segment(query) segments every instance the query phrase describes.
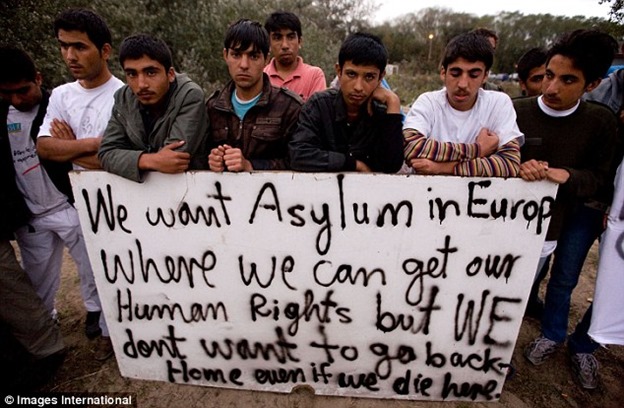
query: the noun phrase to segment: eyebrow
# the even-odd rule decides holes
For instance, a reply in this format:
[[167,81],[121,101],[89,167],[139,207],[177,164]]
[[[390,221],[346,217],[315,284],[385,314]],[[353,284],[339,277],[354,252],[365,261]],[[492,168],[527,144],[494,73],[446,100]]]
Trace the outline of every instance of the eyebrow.
[[[480,73],[484,71],[482,68],[473,68],[467,71],[470,74]],[[457,67],[453,67],[448,70],[454,73],[461,73],[465,71],[461,68]]]
[[75,46],[80,45],[87,46],[87,43],[79,41],[77,42],[65,42],[59,39],[58,40],[59,44],[62,46]]
[[131,71],[134,72],[142,72],[159,70],[161,69],[159,66],[155,65],[149,65],[151,66],[147,66],[140,69],[132,68],[131,67],[125,68],[124,69],[125,72]]
[[25,92],[26,91],[29,89],[30,85],[25,85],[25,86],[14,89],[7,89],[0,87],[0,93],[10,94],[21,93]]

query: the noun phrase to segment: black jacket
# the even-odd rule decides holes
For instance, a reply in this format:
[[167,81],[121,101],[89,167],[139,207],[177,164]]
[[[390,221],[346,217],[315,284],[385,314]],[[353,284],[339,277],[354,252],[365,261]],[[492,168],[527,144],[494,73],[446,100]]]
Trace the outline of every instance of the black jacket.
[[331,89],[313,94],[301,109],[298,126],[289,145],[291,165],[293,170],[302,171],[327,172],[355,171],[356,159],[363,162],[375,172],[395,173],[402,167],[403,159],[402,114],[386,114],[384,106],[375,106],[372,116],[368,114],[366,103],[362,108],[359,119],[353,123],[348,123],[346,108],[342,94],[339,90]]

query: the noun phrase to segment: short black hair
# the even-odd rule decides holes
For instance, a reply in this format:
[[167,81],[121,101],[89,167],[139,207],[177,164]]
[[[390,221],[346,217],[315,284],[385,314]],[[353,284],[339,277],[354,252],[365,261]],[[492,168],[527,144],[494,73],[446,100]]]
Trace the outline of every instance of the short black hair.
[[119,58],[122,69],[126,59],[131,59],[135,60],[145,56],[157,61],[164,66],[166,72],[172,67],[172,56],[169,48],[166,43],[162,40],[149,34],[140,33],[125,38],[120,45]]
[[482,27],[478,27],[471,31],[486,38],[487,39],[491,38],[495,40],[495,43],[497,43],[499,38],[496,32],[493,30],[486,28]]
[[493,61],[494,50],[486,37],[473,31],[461,34],[455,37],[447,44],[442,61],[442,65],[446,70],[447,66],[460,58],[462,58],[470,62],[483,62],[485,66],[486,71],[490,71]]
[[236,51],[246,51],[251,45],[254,52],[260,51],[266,58],[270,48],[270,42],[268,33],[259,22],[254,21],[247,19],[240,19],[229,26],[226,32],[224,42],[224,48],[227,50],[232,49]]
[[618,49],[618,43],[613,37],[603,32],[593,29],[579,29],[571,32],[566,33],[559,37],[548,51],[546,65],[556,55],[561,55],[571,59],[575,67],[583,72],[586,85],[605,76]]
[[75,8],[63,11],[59,14],[54,22],[54,29],[55,35],[58,39],[58,33],[60,29],[67,31],[78,31],[86,33],[91,42],[93,42],[100,51],[106,43],[112,45],[112,38],[111,33],[104,19],[94,12],[83,8]]
[[521,81],[526,82],[529,77],[530,71],[535,68],[544,65],[546,61],[547,53],[545,49],[540,47],[536,47],[530,49],[521,56],[517,63],[517,69],[518,77]]
[[301,38],[302,34],[301,22],[297,15],[291,12],[283,11],[276,11],[269,15],[265,22],[264,27],[270,35],[271,31],[272,32],[278,31],[282,29],[289,29],[297,33],[298,37]]
[[12,46],[6,46],[4,47],[0,47],[0,61],[3,61],[0,65],[0,83],[8,84],[9,83],[18,83],[23,81],[34,82],[37,76],[37,71],[34,63],[30,56],[23,50]]
[[342,44],[339,51],[338,62],[341,69],[344,66],[345,62],[350,61],[356,65],[373,65],[377,66],[382,74],[384,73],[388,58],[388,53],[381,39],[377,36],[369,33],[358,32],[349,35]]

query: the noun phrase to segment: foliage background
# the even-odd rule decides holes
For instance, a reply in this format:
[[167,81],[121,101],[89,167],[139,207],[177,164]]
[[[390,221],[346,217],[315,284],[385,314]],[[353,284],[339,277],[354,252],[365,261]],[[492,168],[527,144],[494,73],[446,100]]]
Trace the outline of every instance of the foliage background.
[[[537,46],[547,47],[559,34],[573,29],[595,27],[610,33],[620,41],[624,40],[624,27],[620,25],[622,0],[595,0],[612,2],[612,21],[596,18],[555,16],[548,14],[526,15],[516,12],[482,16],[454,12],[444,8],[429,8],[416,13],[410,13],[394,21],[376,25],[369,23],[376,9],[375,0],[80,0],[3,0],[0,4],[0,25],[4,34],[0,37],[0,45],[10,44],[20,46],[32,55],[44,77],[46,87],[52,87],[71,79],[60,57],[52,27],[55,16],[66,7],[86,7],[94,10],[105,18],[113,34],[113,48],[117,47],[125,36],[139,32],[148,32],[163,38],[172,49],[176,70],[187,73],[209,93],[229,79],[221,55],[223,35],[228,25],[239,18],[251,18],[262,22],[269,13],[278,9],[294,11],[303,22],[303,42],[302,55],[306,61],[323,68],[329,81],[334,75],[334,65],[340,43],[348,33],[360,30],[366,30],[381,36],[388,49],[391,63],[400,65],[400,74],[387,78],[406,104],[422,92],[439,87],[437,64],[445,45],[453,36],[476,27],[487,27],[498,31],[499,43],[492,72],[514,72],[517,59],[529,48]],[[117,61],[113,59],[110,66],[118,77],[123,77]]]

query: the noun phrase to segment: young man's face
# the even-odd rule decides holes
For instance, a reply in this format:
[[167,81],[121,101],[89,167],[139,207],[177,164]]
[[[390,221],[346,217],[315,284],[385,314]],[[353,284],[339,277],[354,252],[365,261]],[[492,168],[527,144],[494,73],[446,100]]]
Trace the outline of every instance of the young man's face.
[[41,86],[42,82],[41,76],[38,72],[35,81],[28,81],[24,80],[13,83],[0,83],[0,99],[3,99],[13,106],[18,110],[22,112],[26,112],[30,111],[39,104],[42,98]]
[[62,57],[75,79],[89,81],[97,79],[105,69],[110,53],[110,44],[105,44],[102,49],[101,52],[89,38],[86,32],[76,31],[67,31],[60,29],[57,35],[57,39],[60,45]]
[[582,71],[574,66],[573,62],[570,58],[557,54],[550,59],[546,67],[546,72],[542,84],[543,102],[552,109],[561,111],[573,108],[582,96],[584,92],[590,91],[600,82],[596,81],[590,84],[586,84],[586,80]]
[[455,109],[461,111],[466,111],[472,108],[476,102],[479,90],[487,78],[487,71],[484,63],[480,61],[472,62],[466,60],[462,58],[458,59],[448,64],[446,69],[442,68],[441,73],[441,78],[446,88],[447,98],[451,106]]
[[270,39],[271,53],[280,65],[285,66],[290,66],[296,62],[301,44],[301,39],[295,31],[287,28],[283,28],[270,33]]
[[362,105],[366,103],[376,88],[379,86],[382,79],[382,74],[377,66],[373,65],[355,65],[350,61],[346,61],[341,69],[337,63],[336,72],[339,79],[340,87],[343,97],[349,111],[354,111],[359,110]]
[[258,50],[254,51],[253,45],[244,51],[231,48],[223,50],[225,60],[227,65],[230,76],[236,85],[237,89],[245,93],[259,93],[262,88],[263,82],[263,70],[266,63],[266,59],[263,53]]
[[520,85],[526,96],[536,96],[542,94],[542,84],[545,74],[546,69],[545,65],[540,65],[542,66],[532,68],[529,72],[528,77],[526,81],[520,81]]
[[168,70],[159,62],[144,55],[138,59],[128,59],[124,60],[123,66],[126,77],[126,81],[141,104],[145,106],[155,106],[160,104],[164,101],[171,84],[175,79],[175,74],[172,66]]

